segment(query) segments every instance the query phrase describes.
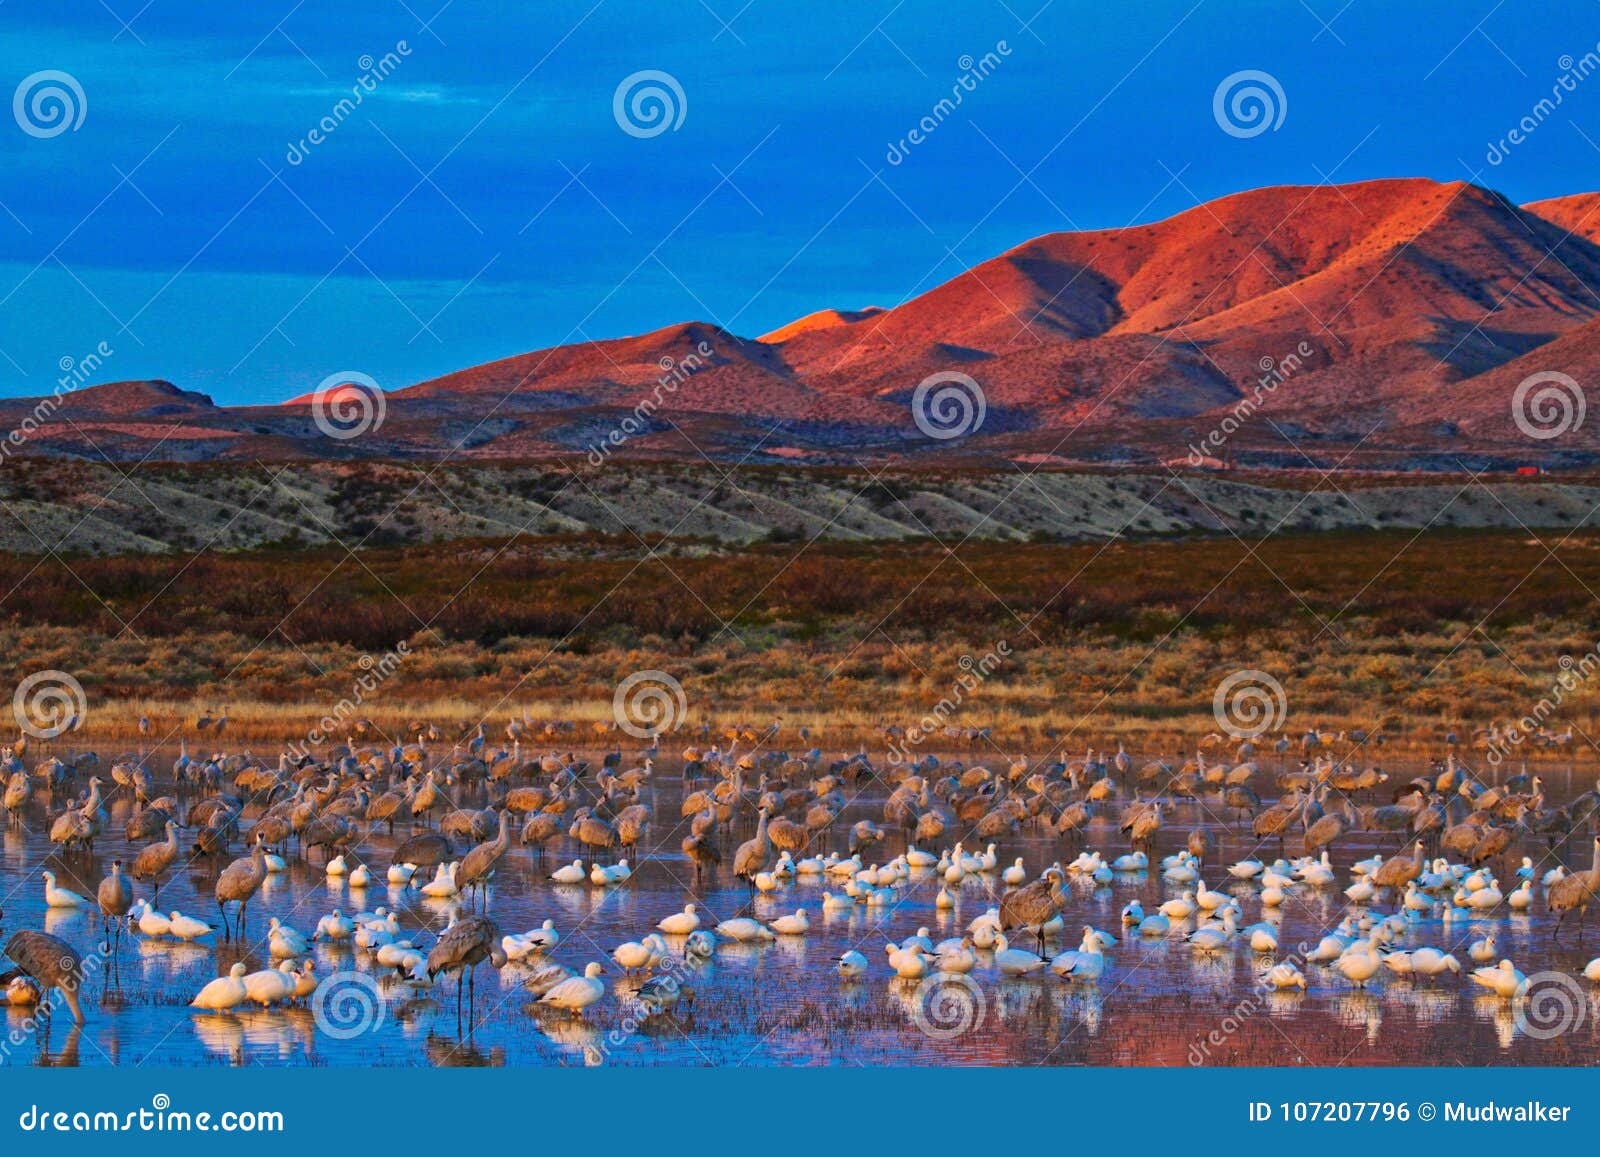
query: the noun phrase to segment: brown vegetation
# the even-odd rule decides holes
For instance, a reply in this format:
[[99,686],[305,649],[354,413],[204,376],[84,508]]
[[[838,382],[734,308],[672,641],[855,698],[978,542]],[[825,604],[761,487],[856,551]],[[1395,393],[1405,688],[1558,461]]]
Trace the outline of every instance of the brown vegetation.
[[[1102,742],[1107,733],[1211,731],[1211,696],[1220,678],[1245,667],[1268,671],[1287,688],[1291,733],[1320,724],[1386,730],[1391,736],[1435,743],[1443,731],[1525,714],[1552,686],[1562,654],[1580,657],[1596,646],[1591,590],[1600,589],[1600,536],[1581,532],[1548,550],[1525,534],[1380,533],[1090,546],[974,543],[949,552],[935,544],[767,546],[732,552],[677,542],[650,553],[618,539],[490,542],[384,549],[60,560],[0,556],[0,640],[20,672],[55,667],[74,673],[90,692],[90,729],[150,712],[164,733],[197,703],[232,702],[233,735],[247,734],[253,717],[314,716],[351,694],[363,655],[379,656],[404,641],[412,650],[358,712],[397,725],[415,712],[444,720],[511,717],[608,719],[615,681],[635,669],[665,669],[685,685],[691,722],[785,719],[835,743],[920,719],[950,694],[967,665],[1005,644],[1009,651],[948,718],[953,727],[994,727],[1018,742]],[[1581,686],[1551,722],[1593,732],[1594,698]]]

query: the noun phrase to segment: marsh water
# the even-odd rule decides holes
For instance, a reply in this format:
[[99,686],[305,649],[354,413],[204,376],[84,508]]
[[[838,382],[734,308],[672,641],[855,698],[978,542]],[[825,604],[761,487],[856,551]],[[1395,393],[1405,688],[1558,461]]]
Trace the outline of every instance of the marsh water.
[[[381,998],[360,1033],[328,1032],[306,1006],[215,1015],[187,1007],[195,992],[239,959],[253,969],[270,967],[265,939],[270,915],[309,935],[326,913],[391,908],[425,951],[448,921],[449,904],[383,883],[393,848],[412,828],[375,829],[346,860],[370,864],[375,882],[357,891],[293,854],[251,905],[245,946],[123,937],[119,961],[91,976],[87,1024],[79,1031],[64,1014],[41,1030],[25,1009],[8,1009],[0,1065],[421,1065],[1126,1064],[1593,1064],[1600,1061],[1600,987],[1580,976],[1586,962],[1600,953],[1600,928],[1554,940],[1541,895],[1530,913],[1413,924],[1399,946],[1433,945],[1456,952],[1464,975],[1414,981],[1382,972],[1362,991],[1322,965],[1305,965],[1307,992],[1266,993],[1255,979],[1269,961],[1240,943],[1219,956],[1200,956],[1183,940],[1184,922],[1158,940],[1126,935],[1117,922],[1122,907],[1137,897],[1148,909],[1194,886],[1168,883],[1159,871],[1119,875],[1107,886],[1069,877],[1063,932],[1050,951],[1075,946],[1084,923],[1118,933],[1104,974],[1095,985],[1068,985],[1048,970],[1021,978],[1001,978],[986,951],[952,1006],[926,983],[896,979],[883,947],[926,928],[935,940],[958,935],[1004,891],[997,871],[967,876],[952,911],[936,908],[941,879],[931,870],[916,871],[891,904],[824,913],[821,893],[839,890],[838,880],[802,877],[769,894],[754,895],[727,865],[699,883],[679,846],[688,824],[678,814],[686,787],[675,766],[660,769],[643,793],[657,816],[628,881],[616,886],[554,885],[549,871],[588,852],[566,837],[550,842],[543,857],[514,843],[488,891],[488,911],[506,933],[526,931],[551,918],[563,937],[550,957],[580,972],[588,961],[605,962],[607,995],[578,1019],[535,1004],[525,964],[479,968],[472,1012],[457,1019],[454,980],[413,987],[347,944],[317,943],[311,950],[319,976],[355,970],[375,979]],[[96,912],[45,908],[41,871],[54,870],[62,885],[91,897],[112,860],[136,855],[122,835],[134,801],[119,791],[106,805],[112,821],[90,855],[56,855],[47,837],[47,801],[37,798],[0,844],[0,904],[5,932],[42,927],[92,957],[102,936]],[[640,938],[691,899],[701,907],[705,927],[740,914],[766,919],[805,908],[811,931],[760,945],[723,944],[707,962],[674,961],[667,970],[694,994],[672,1015],[641,1019],[628,996],[642,981],[609,961],[614,946]],[[1212,832],[1220,849],[1201,878],[1238,896],[1246,925],[1263,917],[1258,885],[1229,880],[1224,865],[1247,856],[1274,859],[1277,841],[1258,842],[1211,797],[1176,805],[1150,851],[1153,864],[1199,827]],[[1353,832],[1335,848],[1336,886],[1296,889],[1281,910],[1281,956],[1316,941],[1352,909],[1342,892],[1351,861],[1401,850],[1400,834]],[[1528,975],[1553,971],[1569,976],[1557,1033],[1471,983],[1466,946],[1492,930],[1503,955]],[[229,858],[193,858],[186,848],[161,891],[159,906],[218,923],[212,887]],[[1022,856],[1030,877],[1078,849],[1027,828],[995,842],[1001,867]],[[843,851],[850,822],[880,818],[889,785],[865,782],[842,818],[810,851]],[[1562,764],[1540,768],[1552,805],[1593,787],[1595,771]],[[1576,837],[1553,852],[1529,838],[1518,850],[1540,866],[1587,867],[1590,840]],[[1112,856],[1129,850],[1110,803],[1087,830],[1084,846]],[[866,954],[870,970],[857,980],[837,976],[834,959],[850,948]],[[886,862],[906,847],[893,832],[866,860]],[[148,758],[163,791],[172,753],[154,752]],[[722,840],[726,854],[754,828],[748,816]],[[461,806],[484,806],[481,785],[457,796]]]

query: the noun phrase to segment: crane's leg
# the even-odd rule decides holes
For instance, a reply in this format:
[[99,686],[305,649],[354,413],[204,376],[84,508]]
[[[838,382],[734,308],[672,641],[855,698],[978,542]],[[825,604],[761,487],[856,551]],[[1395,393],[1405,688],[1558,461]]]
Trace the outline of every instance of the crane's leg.
[[229,918],[223,901],[219,900],[217,904],[223,925],[224,937],[225,944],[230,940]]

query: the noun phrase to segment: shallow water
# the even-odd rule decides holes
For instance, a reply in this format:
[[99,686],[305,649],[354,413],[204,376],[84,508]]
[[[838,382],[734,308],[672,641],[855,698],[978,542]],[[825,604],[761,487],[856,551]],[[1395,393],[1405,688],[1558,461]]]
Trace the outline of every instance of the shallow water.
[[[514,843],[489,893],[489,912],[506,932],[524,931],[552,917],[564,938],[552,957],[578,971],[591,959],[606,962],[607,996],[580,1020],[534,1005],[520,965],[478,969],[473,1014],[458,1021],[453,980],[418,992],[353,948],[319,944],[312,951],[319,976],[354,970],[377,979],[381,993],[354,1035],[327,1031],[306,1007],[221,1015],[188,1009],[193,993],[236,960],[267,968],[266,929],[273,914],[309,935],[322,914],[389,906],[427,947],[449,918],[447,904],[381,883],[393,847],[411,831],[378,829],[358,850],[378,880],[359,892],[298,859],[269,880],[249,911],[249,947],[123,938],[116,986],[106,968],[92,981],[89,1022],[80,1032],[64,1014],[42,1033],[21,1009],[7,1012],[0,1064],[538,1065],[587,1063],[701,1065],[824,1063],[973,1064],[1592,1064],[1600,1062],[1600,987],[1577,975],[1600,948],[1600,932],[1591,929],[1582,948],[1572,927],[1554,944],[1541,895],[1531,914],[1414,925],[1403,946],[1429,944],[1455,951],[1470,972],[1465,946],[1490,931],[1522,971],[1565,973],[1530,1012],[1485,995],[1464,976],[1416,982],[1380,973],[1363,992],[1322,966],[1307,965],[1308,993],[1265,994],[1253,980],[1266,961],[1242,945],[1219,957],[1199,957],[1175,932],[1157,941],[1122,936],[1117,914],[1135,896],[1148,908],[1185,890],[1150,874],[1120,876],[1107,887],[1072,878],[1062,947],[1075,947],[1083,923],[1115,931],[1120,939],[1097,986],[1069,986],[1050,972],[1002,980],[984,952],[969,984],[898,981],[886,965],[883,945],[927,927],[936,939],[958,934],[1004,890],[997,873],[966,878],[953,913],[935,909],[940,880],[929,870],[918,874],[893,906],[824,914],[820,878],[754,898],[727,868],[698,887],[678,845],[688,825],[676,817],[684,788],[674,768],[660,771],[645,792],[658,817],[630,882],[614,887],[553,885],[547,872],[585,853],[571,840],[552,841],[543,862]],[[762,946],[723,945],[709,963],[675,963],[671,971],[694,991],[693,1009],[640,1024],[617,990],[630,993],[643,977],[623,977],[608,955],[693,899],[707,926],[738,914],[767,919],[805,907],[812,931]],[[63,885],[90,897],[113,859],[134,856],[121,833],[133,803],[117,796],[94,857],[51,855],[42,801],[2,837],[0,883],[5,931],[43,927],[91,956],[99,941],[99,917],[87,911],[45,910],[40,871],[52,868]],[[1176,806],[1152,849],[1152,861],[1177,848],[1197,826],[1218,836],[1220,853],[1205,879],[1240,896],[1247,925],[1261,918],[1258,887],[1229,881],[1222,866],[1250,854],[1271,860],[1277,842],[1261,846],[1211,798]],[[1351,862],[1402,845],[1395,834],[1353,833],[1333,854],[1340,884],[1320,891],[1301,887],[1282,910],[1281,955],[1314,943],[1350,909],[1341,891]],[[181,861],[161,890],[161,905],[217,923],[212,887],[226,860]],[[1077,850],[1028,832],[998,841],[1001,866],[1022,855],[1030,875]],[[868,784],[825,843],[842,852],[850,822],[879,817],[888,786]],[[1594,783],[1594,771],[1555,768],[1542,770],[1551,803],[1562,803]],[[1088,831],[1085,846],[1113,855],[1126,851],[1112,804]],[[1586,837],[1550,853],[1530,840],[1520,850],[1541,865],[1588,865]],[[871,972],[856,981],[836,977],[833,959],[850,947],[867,954]],[[905,844],[892,835],[868,861],[890,860]],[[727,856],[754,826],[747,822],[721,839]],[[170,754],[151,755],[151,769],[170,768]],[[481,794],[468,791],[461,805],[483,806]]]

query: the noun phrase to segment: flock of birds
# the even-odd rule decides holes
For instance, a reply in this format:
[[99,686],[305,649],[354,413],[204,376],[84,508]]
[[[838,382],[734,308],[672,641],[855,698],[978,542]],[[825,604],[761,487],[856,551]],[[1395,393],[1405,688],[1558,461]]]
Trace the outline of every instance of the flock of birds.
[[[1251,953],[1261,986],[1289,992],[1321,983],[1366,986],[1383,973],[1423,983],[1463,974],[1459,931],[1512,913],[1550,921],[1557,939],[1600,895],[1600,785],[1555,808],[1535,775],[1486,784],[1451,754],[1425,774],[1392,786],[1384,772],[1323,754],[1272,773],[1245,744],[1228,760],[1136,761],[1123,749],[1035,766],[1023,757],[994,766],[924,759],[877,766],[865,751],[837,758],[776,750],[777,729],[734,731],[728,748],[692,746],[682,752],[679,814],[655,814],[656,743],[631,764],[615,749],[593,763],[572,754],[525,755],[516,723],[493,750],[481,724],[459,744],[438,751],[437,730],[420,726],[406,742],[338,744],[323,758],[260,760],[246,753],[192,757],[185,741],[159,795],[147,755],[119,757],[103,779],[96,754],[52,755],[28,767],[22,743],[0,759],[4,808],[21,825],[43,803],[57,867],[90,855],[109,825],[107,785],[135,802],[123,835],[141,849],[84,896],[42,869],[45,908],[97,912],[113,966],[124,934],[204,944],[233,941],[266,949],[266,968],[237,961],[193,994],[192,1007],[211,1013],[313,1000],[324,982],[313,962],[317,944],[348,948],[419,992],[454,977],[458,1018],[472,1010],[478,966],[512,966],[540,1004],[574,1017],[607,998],[606,964],[630,977],[629,999],[642,1016],[674,1014],[695,1001],[681,962],[710,959],[727,943],[758,945],[811,933],[807,906],[766,921],[745,913],[715,920],[694,900],[580,969],[555,959],[564,937],[551,918],[523,932],[505,932],[491,915],[494,877],[519,844],[552,886],[625,887],[640,859],[660,853],[651,833],[667,827],[699,880],[728,868],[756,897],[811,890],[822,913],[891,912],[919,885],[936,886],[935,908],[953,912],[968,881],[982,881],[998,899],[953,935],[936,941],[926,928],[883,945],[882,963],[854,947],[830,961],[846,984],[881,968],[903,982],[986,971],[1004,979],[1051,972],[1072,984],[1098,984],[1121,937],[1180,941],[1198,956]],[[308,935],[279,913],[252,928],[251,906],[293,856],[308,858],[355,897],[377,882],[444,902],[447,922],[436,934],[408,925],[393,907],[321,915]],[[79,947],[41,929],[11,935],[0,990],[6,1003],[50,1010],[55,989],[81,1025],[86,975]],[[1152,860],[1153,842],[1186,802],[1225,812],[1256,840],[1254,856],[1218,865],[1213,831],[1197,826],[1171,855]],[[1127,902],[1115,931],[1067,921],[1075,881],[1097,888],[1138,885],[1157,874],[1166,886],[1162,903]],[[1490,933],[1469,938],[1467,980],[1507,1002],[1524,999],[1532,970],[1517,967]],[[1343,893],[1343,915],[1311,944],[1281,943],[1282,909],[1294,895]],[[215,917],[160,908],[160,887],[178,868],[214,861]],[[1338,871],[1330,853],[1353,832],[1394,833],[1400,847]],[[997,847],[1022,834],[1049,839],[1061,854],[1036,874]],[[366,860],[367,836],[410,824],[381,868]],[[1543,868],[1544,853],[1571,844],[1590,850],[1588,869]],[[1115,854],[1084,846],[1112,818],[1129,849]],[[547,847],[577,844],[585,855],[542,872]],[[884,800],[877,818],[845,818],[863,797]],[[1600,957],[1581,972],[1600,982]],[[1436,930],[1440,946],[1414,943]]]

